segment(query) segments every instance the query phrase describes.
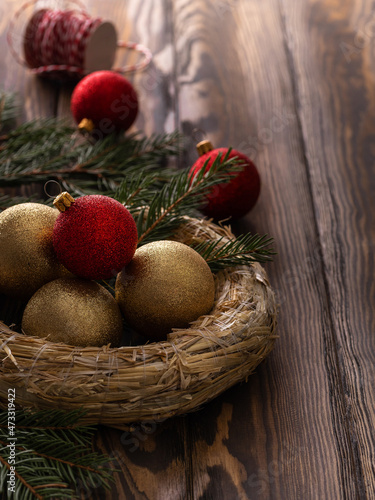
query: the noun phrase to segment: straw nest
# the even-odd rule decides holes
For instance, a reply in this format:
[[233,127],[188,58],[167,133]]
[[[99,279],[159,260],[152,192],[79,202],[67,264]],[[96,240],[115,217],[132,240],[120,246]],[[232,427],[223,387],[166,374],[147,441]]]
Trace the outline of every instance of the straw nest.
[[[39,338],[31,337],[15,332],[0,322],[0,400],[6,405],[8,388],[16,388],[16,402],[24,407],[36,409],[56,408],[70,410],[82,408],[87,411],[84,421],[89,424],[101,424],[124,429],[132,422],[159,420],[194,410],[235,384],[247,378],[272,349],[275,341],[276,313],[275,298],[264,269],[258,263],[250,266],[241,266],[217,272],[215,303],[210,315],[200,317],[189,328],[174,330],[165,341],[138,346],[126,346],[114,349],[107,346],[80,348],[60,343],[52,343]],[[228,227],[220,227],[205,220],[189,219],[176,234],[175,239],[187,244],[198,243],[207,239],[228,238],[233,236]]]

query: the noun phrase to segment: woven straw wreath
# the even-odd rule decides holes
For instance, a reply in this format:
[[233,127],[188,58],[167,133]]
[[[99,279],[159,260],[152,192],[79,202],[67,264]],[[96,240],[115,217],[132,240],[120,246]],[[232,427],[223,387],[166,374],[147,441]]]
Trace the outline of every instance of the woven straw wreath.
[[[81,408],[88,411],[82,421],[88,424],[101,424],[122,429],[129,428],[129,423],[155,421],[194,410],[235,384],[246,379],[274,347],[277,309],[274,294],[269,284],[265,271],[260,264],[241,266],[218,272],[215,277],[216,293],[214,306],[210,314],[199,318],[187,328],[174,330],[165,341],[150,343],[140,346],[127,346],[116,348],[105,346],[80,348],[60,343],[55,343],[17,333],[0,322],[0,398],[2,406],[6,406],[8,388],[16,388],[16,403],[26,408],[72,410]],[[228,227],[218,226],[208,221],[188,218],[187,223],[181,226],[174,239],[187,244],[196,244],[208,239],[229,238],[234,237]]]

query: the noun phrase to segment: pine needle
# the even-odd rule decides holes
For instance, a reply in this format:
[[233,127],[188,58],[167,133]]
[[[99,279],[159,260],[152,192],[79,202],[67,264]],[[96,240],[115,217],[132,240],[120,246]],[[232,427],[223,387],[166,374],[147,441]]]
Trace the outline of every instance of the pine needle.
[[[15,489],[19,498],[41,499],[54,498],[77,498],[74,485],[78,476],[87,489],[94,487],[99,483],[108,488],[112,477],[112,470],[109,466],[109,458],[92,451],[91,447],[92,437],[97,428],[80,425],[79,420],[86,413],[81,411],[63,412],[58,410],[31,412],[19,409],[16,413],[15,437],[17,437],[15,453]],[[3,494],[2,498],[13,498],[7,487],[8,475],[10,467],[9,453],[8,416],[6,411],[0,411],[0,490]]]
[[155,135],[149,138],[137,134],[129,137],[112,134],[99,141],[93,143],[90,138],[84,137],[62,121],[48,119],[26,123],[16,128],[7,135],[0,138],[0,185],[4,187],[24,185],[35,182],[44,183],[53,178],[62,184],[64,189],[69,188],[72,194],[89,194],[97,191],[114,193],[126,176],[141,172],[162,172],[166,170],[165,161],[167,157],[179,155],[182,144],[181,136],[177,131],[171,134]]
[[[185,222],[184,216],[197,216],[201,205],[210,189],[217,184],[227,182],[231,179],[228,173],[240,171],[243,167],[235,158],[229,158],[230,149],[225,156],[218,155],[210,169],[205,173],[205,167],[209,160],[196,176],[191,176],[188,169],[170,176],[169,182],[164,184],[159,190],[151,189],[152,180],[145,178],[142,182],[140,178],[134,183],[133,200],[134,204],[130,205],[129,209],[136,220],[139,238],[138,245],[142,245],[151,241],[165,239],[173,235],[178,226]],[[130,201],[132,194],[122,186],[117,194],[117,199],[121,202]],[[143,188],[141,182],[146,183]],[[137,197],[138,204],[134,203]]]
[[226,268],[238,265],[248,265],[254,262],[258,262],[263,263],[272,260],[272,256],[276,253],[272,250],[273,239],[266,235],[264,236],[245,234],[229,241],[224,242],[222,238],[212,241],[206,241],[193,247],[206,261],[213,272]]

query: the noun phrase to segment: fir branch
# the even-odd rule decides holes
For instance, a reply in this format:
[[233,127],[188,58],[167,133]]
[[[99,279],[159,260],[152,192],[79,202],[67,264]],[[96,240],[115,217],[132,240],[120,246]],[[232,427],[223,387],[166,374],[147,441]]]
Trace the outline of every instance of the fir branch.
[[[76,429],[79,427],[83,432],[83,436],[89,435],[93,427],[81,425],[80,420],[85,413],[80,410],[75,410],[68,413],[57,410],[44,410],[39,412],[17,411],[17,428],[30,429],[52,430],[60,431],[68,429]],[[7,428],[7,415],[3,412],[0,411],[0,428]],[[89,442],[89,436],[86,442]]]
[[[93,472],[100,475],[101,471],[98,469],[96,469],[88,465],[84,465],[79,463],[74,463],[70,461],[54,456],[49,455],[33,450],[29,450],[22,446],[15,446],[16,449],[24,452],[25,451],[29,452],[39,457],[45,458],[51,461],[55,461],[59,463],[65,464],[72,468],[79,468],[84,470]],[[7,446],[7,442],[0,440],[0,445]],[[88,459],[88,456],[86,454],[85,459]],[[89,457],[92,458],[93,454]],[[64,441],[64,447],[66,444]],[[54,444],[50,446],[54,446]]]
[[[39,500],[43,500],[43,498],[40,494],[36,492],[35,488],[33,488],[15,469],[15,476],[22,484],[33,496]],[[9,470],[11,470],[11,467],[9,463],[0,455],[0,461],[3,466]],[[0,488],[0,492],[4,492],[3,485],[3,481],[1,481]],[[4,448],[3,447],[0,451],[1,454],[1,452]]]
[[155,178],[154,174],[141,173],[135,174],[137,173],[127,176],[126,181],[124,181],[115,193],[115,198],[126,206],[133,205],[137,207],[147,204],[147,200],[150,196],[150,189],[155,183]]
[[60,121],[50,119],[26,123],[1,138],[0,151],[0,186],[14,186],[35,182],[45,183],[47,180],[54,179],[62,183],[68,183],[73,192],[80,192],[115,191],[126,176],[142,170],[158,172],[165,170],[165,161],[167,157],[179,154],[182,146],[181,135],[177,132],[171,134],[155,135],[149,138],[143,137],[138,134],[128,137],[111,134],[99,141],[92,143],[89,138],[84,137],[73,128]]
[[[150,164],[155,164],[155,160],[160,161],[160,155],[163,159],[167,156],[174,156],[180,152],[182,144],[182,137],[178,131],[168,134],[164,134],[154,135],[149,138],[145,137],[141,138],[136,134],[127,138],[127,144],[132,153],[129,157],[121,159],[130,165],[138,160],[142,161],[143,166],[150,166]],[[99,163],[99,159],[103,157],[103,155],[107,157],[109,153],[116,157],[116,148],[119,142],[119,136],[115,134],[108,136],[110,143],[105,150],[100,152],[96,157],[90,158],[85,162],[77,165],[75,168],[81,168],[91,164],[94,160],[95,165]]]
[[[193,177],[187,170],[174,174],[169,181],[158,190],[143,189],[137,186],[137,196],[142,199],[142,206],[135,204],[129,208],[136,221],[139,236],[138,245],[142,245],[148,242],[163,239],[170,237],[180,224],[184,222],[184,216],[189,215],[194,216],[198,215],[198,210],[210,189],[217,184],[227,182],[231,179],[228,173],[237,172],[244,167],[234,158],[229,159],[230,149],[223,158],[220,153],[208,171],[204,172],[209,159],[198,174]],[[121,190],[117,194],[119,202],[124,202]],[[130,194],[123,188],[129,198]],[[147,188],[149,186],[145,179]]]
[[246,234],[224,242],[224,238],[203,242],[193,247],[206,261],[213,272],[219,271],[221,269],[241,265],[248,265],[254,261],[262,263],[272,260],[272,256],[276,254],[272,249],[273,239],[266,235],[264,236]]
[[[80,420],[84,412],[80,411],[64,412],[58,410],[31,412],[18,409],[16,413],[17,424],[15,430],[17,441],[15,458],[16,480],[16,490],[19,498],[68,498],[72,499],[76,497],[72,487],[78,476],[86,488],[94,487],[99,482],[108,488],[112,477],[109,465],[110,459],[91,450],[92,436],[96,428],[81,425]],[[4,470],[9,470],[9,448],[6,444],[9,440],[7,425],[7,412],[3,410],[0,414],[0,461],[2,465],[0,469],[0,491],[7,492],[7,475]],[[8,496],[3,498],[12,498]]]

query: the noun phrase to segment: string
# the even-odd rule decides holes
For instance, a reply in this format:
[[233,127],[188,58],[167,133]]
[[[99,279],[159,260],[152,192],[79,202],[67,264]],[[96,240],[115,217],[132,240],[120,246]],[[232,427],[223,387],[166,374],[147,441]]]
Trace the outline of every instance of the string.
[[199,128],[194,128],[192,131],[191,135],[195,142],[200,142],[206,138],[207,134],[208,133],[204,130]]
[[[7,35],[8,45],[13,56],[20,64],[29,68],[33,74],[41,74],[59,71],[82,75],[88,72],[84,67],[84,59],[88,42],[90,38],[103,21],[101,18],[91,18],[79,0],[69,0],[72,4],[80,9],[61,10],[41,9],[36,11],[28,22],[23,38],[23,44],[25,59],[20,56],[13,43],[13,35],[16,31],[16,25],[21,15],[31,6],[35,6],[38,0],[30,0],[21,6],[14,16],[10,23]],[[121,73],[132,72],[146,68],[152,60],[152,52],[140,43],[121,41],[117,41],[117,47],[136,51],[143,55],[143,60],[129,66],[114,68],[114,71]]]
[[48,185],[51,184],[56,184],[59,188],[59,194],[63,193],[62,192],[62,188],[59,182],[58,182],[54,180],[48,180],[44,185],[44,191],[47,197],[51,198],[55,198],[56,196],[57,195],[50,194],[47,190]]

